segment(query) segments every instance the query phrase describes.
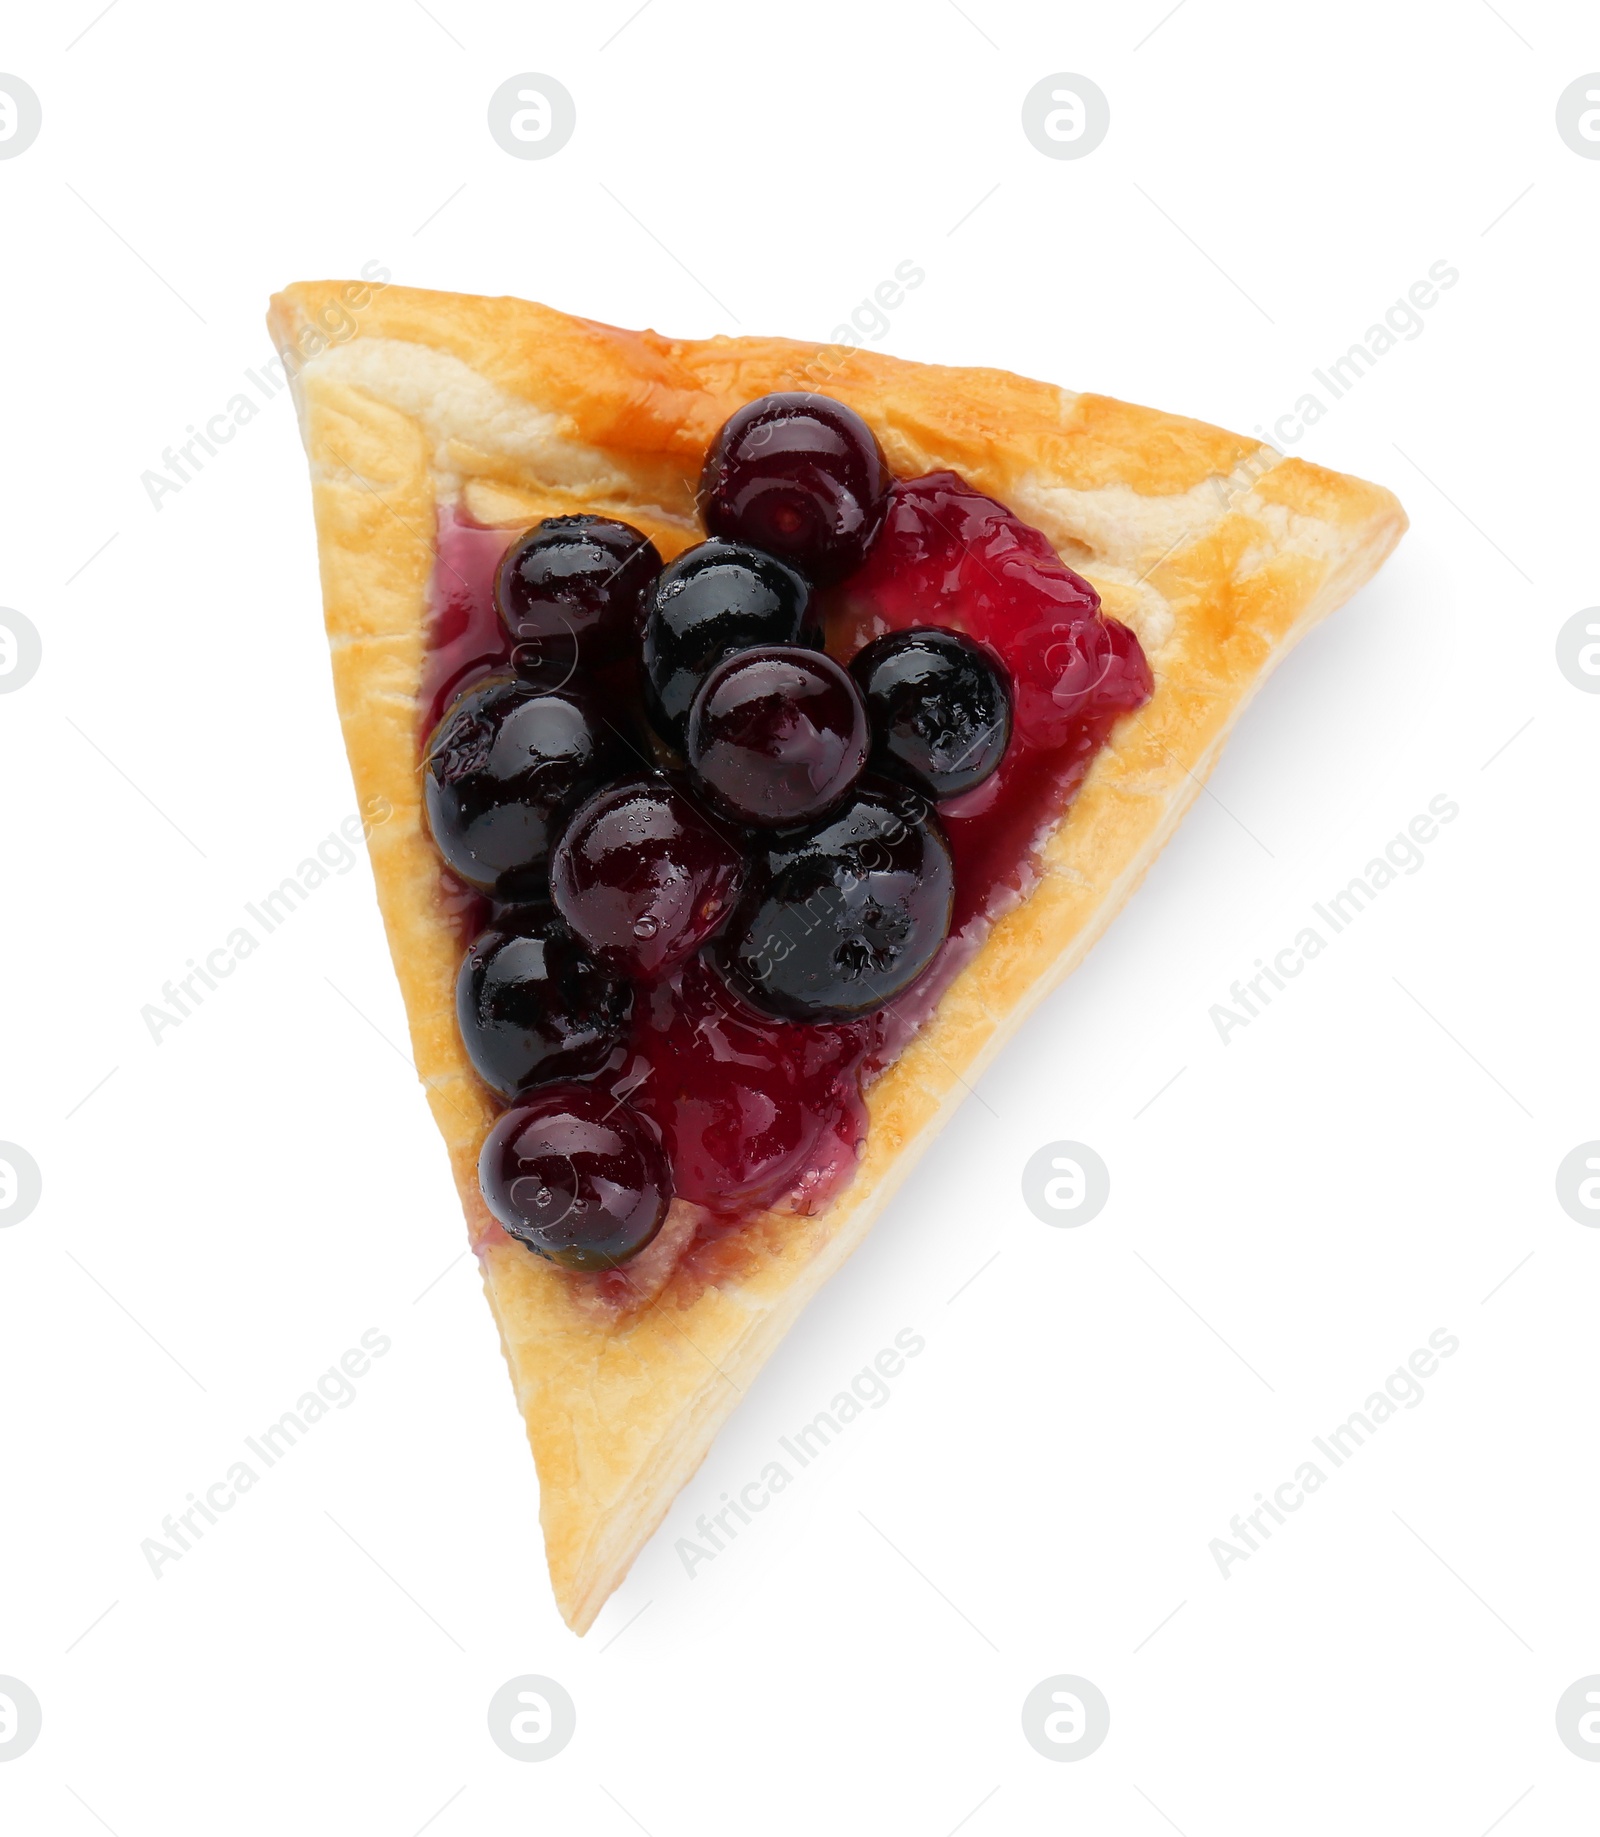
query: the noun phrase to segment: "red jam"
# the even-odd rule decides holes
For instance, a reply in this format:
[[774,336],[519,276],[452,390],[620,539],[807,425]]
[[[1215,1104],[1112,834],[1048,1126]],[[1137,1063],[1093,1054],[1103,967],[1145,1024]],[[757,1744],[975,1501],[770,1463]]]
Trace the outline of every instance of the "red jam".
[[1025,885],[1040,833],[1064,811],[1117,718],[1148,700],[1153,680],[1138,641],[1128,628],[1102,615],[1096,590],[1062,562],[1044,535],[949,471],[894,484],[888,515],[863,567],[834,592],[829,610],[830,651],[844,660],[884,631],[931,625],[963,632],[997,651],[1013,678],[1014,710],[1011,741],[999,769],[972,792],[939,807],[958,873],[953,938],[979,916],[992,920]]
[[[842,662],[884,631],[931,625],[963,632],[997,652],[1012,676],[1015,700],[1011,741],[1001,767],[974,791],[939,807],[957,871],[951,936],[906,1000],[858,1022],[826,1025],[770,1022],[743,1005],[701,957],[636,993],[631,1037],[598,1080],[656,1124],[672,1164],[676,1195],[702,1209],[691,1239],[676,1252],[682,1265],[709,1281],[726,1261],[728,1235],[752,1215],[781,1203],[802,1213],[818,1209],[850,1177],[867,1129],[862,1088],[897,1055],[996,918],[1027,890],[1042,837],[1070,802],[1116,719],[1147,701],[1153,682],[1134,634],[1101,614],[1095,590],[1061,561],[1045,537],[949,471],[894,484],[885,523],[862,567],[827,596],[829,650]],[[509,667],[510,644],[493,607],[493,577],[512,532],[480,528],[448,510],[441,516],[421,698],[423,741],[455,694],[486,674]],[[444,872],[444,901],[465,942],[487,920],[487,905]],[[592,1279],[602,1299],[627,1302],[627,1266]],[[598,687],[632,701],[623,664],[601,672]]]
[[738,1215],[793,1195],[804,1210],[831,1191],[852,1166],[867,1125],[860,1090],[863,1068],[886,1032],[878,1016],[850,1024],[792,1025],[765,1020],[741,1003],[702,958],[694,958],[670,979],[638,992],[631,1052],[616,1087],[660,1128],[673,1167],[676,1194],[711,1210]]

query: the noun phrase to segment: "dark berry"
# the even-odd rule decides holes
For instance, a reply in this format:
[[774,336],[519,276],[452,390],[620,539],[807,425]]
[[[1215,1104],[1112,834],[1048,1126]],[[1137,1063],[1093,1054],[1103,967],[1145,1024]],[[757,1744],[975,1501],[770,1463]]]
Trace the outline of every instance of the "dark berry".
[[1011,734],[1010,683],[1002,667],[980,644],[959,634],[936,628],[917,628],[883,635],[863,648],[849,667],[866,700],[872,731],[874,769],[904,780],[933,800],[952,799],[980,785],[999,766]]
[[619,1100],[596,1086],[569,1083],[543,1086],[500,1117],[486,1139],[479,1160],[479,1182],[486,1204],[508,1233],[542,1256],[575,1271],[615,1268],[645,1247],[660,1230],[673,1194],[668,1159],[648,1124]]
[[805,833],[777,838],[755,866],[741,905],[714,947],[715,957],[736,992],[756,1010],[786,1021],[846,1021],[882,1008],[926,970],[949,931],[954,879],[948,843],[922,798],[903,787],[868,782],[858,788],[841,812]]
[[626,523],[589,514],[547,518],[508,548],[495,575],[494,593],[497,612],[513,644],[513,662],[521,674],[568,678],[580,663],[587,668],[609,663],[637,648],[647,595],[662,567],[660,553],[646,536]]
[[535,1083],[597,1072],[625,1035],[633,1003],[629,985],[600,966],[548,905],[511,911],[476,938],[461,965],[456,992],[458,1022],[463,1042],[476,1070],[493,1091],[508,1099]]
[[663,570],[649,599],[642,644],[646,709],[659,734],[681,750],[689,706],[707,674],[725,655],[754,646],[806,642],[811,634],[806,624],[810,591],[804,579],[779,560],[739,544],[713,540],[685,551]]
[[621,739],[590,702],[572,689],[555,692],[513,678],[492,677],[474,685],[454,701],[429,740],[425,755],[424,798],[428,827],[448,866],[469,885],[502,899],[524,898],[539,891],[547,873],[549,850],[562,819],[585,795],[626,767],[629,754]]
[[684,794],[665,779],[648,779],[603,789],[577,811],[563,833],[551,863],[551,895],[565,921],[601,963],[620,973],[644,979],[659,976],[697,951],[726,918],[738,896],[745,871],[741,853]]
[[721,811],[743,825],[786,827],[813,822],[840,803],[854,785],[865,765],[869,741],[867,712],[859,689],[846,671],[823,652],[794,647],[766,647],[733,654],[711,670],[691,706],[685,741],[686,757],[697,782]]
[[750,402],[727,420],[710,449],[699,484],[698,505],[706,530],[785,558],[819,586],[836,582],[861,565],[882,517],[891,476],[874,434],[855,412],[830,398],[805,393],[775,393]]

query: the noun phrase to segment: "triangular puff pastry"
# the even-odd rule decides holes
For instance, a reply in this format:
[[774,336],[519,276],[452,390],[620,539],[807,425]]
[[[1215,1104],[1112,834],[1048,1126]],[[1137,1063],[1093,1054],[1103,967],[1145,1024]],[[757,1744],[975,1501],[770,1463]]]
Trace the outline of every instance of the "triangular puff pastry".
[[[560,1611],[578,1633],[587,1629],[706,1452],[721,1423],[810,1298],[857,1245],[925,1145],[1023,1016],[1074,968],[1136,886],[1200,787],[1242,708],[1289,647],[1372,576],[1406,527],[1391,493],[1205,424],[988,370],[929,367],[870,352],[751,337],[688,341],[623,331],[524,302],[411,290],[371,281],[296,285],[273,301],[269,324],[294,386],[312,473],[321,575],[337,699],[359,797],[386,800],[395,815],[371,834],[371,859],[419,1070],[451,1160],[538,1469],[549,1564]],[[815,1217],[770,1217],[754,1230],[737,1276],[616,1319],[581,1303],[566,1275],[495,1230],[478,1191],[475,1160],[495,1113],[458,1040],[452,995],[461,946],[439,905],[439,862],[420,818],[419,692],[439,509],[456,503],[475,521],[521,529],[550,514],[595,510],[644,528],[668,557],[700,538],[693,491],[710,439],[734,408],[771,390],[819,391],[848,403],[872,426],[898,476],[951,468],[1040,529],[1140,638],[1155,672],[1154,698],[1115,729],[1070,810],[1045,841],[1036,889],[997,923],[913,1042],[868,1091],[869,1133],[851,1183]]]

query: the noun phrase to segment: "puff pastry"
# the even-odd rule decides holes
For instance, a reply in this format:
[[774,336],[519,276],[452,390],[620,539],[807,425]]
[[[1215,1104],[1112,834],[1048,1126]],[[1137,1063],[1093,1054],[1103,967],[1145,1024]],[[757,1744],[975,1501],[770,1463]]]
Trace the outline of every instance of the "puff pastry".
[[[1027,1011],[1076,966],[1136,885],[1194,797],[1243,707],[1288,648],[1375,573],[1406,527],[1390,492],[1194,421],[985,369],[922,366],[872,352],[754,337],[687,341],[614,329],[525,302],[332,281],[295,285],[273,300],[268,324],[292,378],[312,474],[320,567],[338,705],[359,797],[386,799],[396,815],[371,835],[372,866],[420,1073],[450,1157],[536,1463],[551,1579],[563,1617],[580,1634],[591,1625],[754,1375],[818,1288],[859,1243],[928,1140]],[[520,528],[555,512],[602,511],[644,528],[669,557],[699,538],[692,493],[708,443],[732,409],[769,390],[814,388],[848,403],[873,427],[897,475],[951,468],[1042,530],[1142,640],[1157,682],[1151,702],[1119,724],[1044,846],[1036,888],[996,924],[912,1043],[869,1089],[870,1131],[852,1180],[818,1215],[758,1220],[736,1276],[617,1318],[586,1307],[572,1281],[494,1229],[477,1189],[476,1155],[495,1112],[459,1044],[452,997],[460,945],[439,904],[439,864],[421,820],[418,747],[427,596],[440,508],[457,504],[479,522]]]

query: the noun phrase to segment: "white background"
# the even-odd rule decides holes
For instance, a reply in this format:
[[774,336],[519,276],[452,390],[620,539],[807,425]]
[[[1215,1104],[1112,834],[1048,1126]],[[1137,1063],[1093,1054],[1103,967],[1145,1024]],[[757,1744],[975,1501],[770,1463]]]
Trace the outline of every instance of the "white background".
[[[1594,735],[1600,707],[1556,670],[1555,632],[1596,599],[1595,163],[1557,137],[1556,96],[1600,61],[1592,11],[1534,0],[1353,0],[1339,7],[1233,0],[1106,6],[931,1],[498,7],[479,0],[240,7],[82,0],[7,11],[0,61],[43,99],[39,141],[0,170],[4,239],[0,598],[43,632],[44,667],[0,708],[7,823],[0,1132],[40,1162],[43,1203],[0,1238],[0,1663],[39,1695],[44,1735],[0,1774],[0,1826],[20,1834],[648,1832],[1324,1832],[1551,1833],[1593,1828],[1600,1777],[1556,1739],[1557,1696],[1600,1665],[1593,1476],[1600,1237],[1557,1206],[1556,1164],[1600,1130],[1594,1082]],[[624,325],[825,337],[904,259],[927,270],[880,344],[906,357],[994,364],[1237,426],[1269,424],[1439,259],[1461,280],[1293,450],[1394,486],[1414,526],[1384,575],[1293,657],[1250,713],[1211,786],[1112,933],[982,1082],[861,1253],[791,1335],[586,1641],[560,1625],[543,1571],[534,1479],[440,1149],[415,1080],[365,861],[327,885],[159,1047],[139,1013],[353,810],[325,660],[305,466],[285,396],[156,511],[139,480],[269,354],[262,318],[273,287],[384,263],[400,282],[533,298]],[[692,1581],[673,1547],[905,1327],[927,1341],[892,1390]],[[1207,1012],[1440,793],[1461,815],[1269,1010],[1223,1045]],[[357,1391],[158,1581],[139,1548],[372,1327],[393,1340]],[[1461,1340],[1426,1389],[1226,1580],[1208,1548],[1440,1327]],[[577,1701],[577,1737],[545,1765],[517,1765],[488,1740],[485,1705],[517,1673],[552,1675]],[[1052,1765],[1022,1739],[1022,1698],[1056,1672],[1091,1678],[1111,1702],[1110,1738],[1080,1765]],[[548,161],[510,159],[485,129],[488,95],[520,71],[553,73],[577,99],[577,134]],[[1023,1164],[1063,1137],[1092,1143],[1112,1169],[1111,1203],[1083,1229],[1047,1228],[1022,1203]],[[1023,94],[1057,71],[1087,73],[1110,97],[1111,133],[1085,160],[1047,160],[1020,131]]]

